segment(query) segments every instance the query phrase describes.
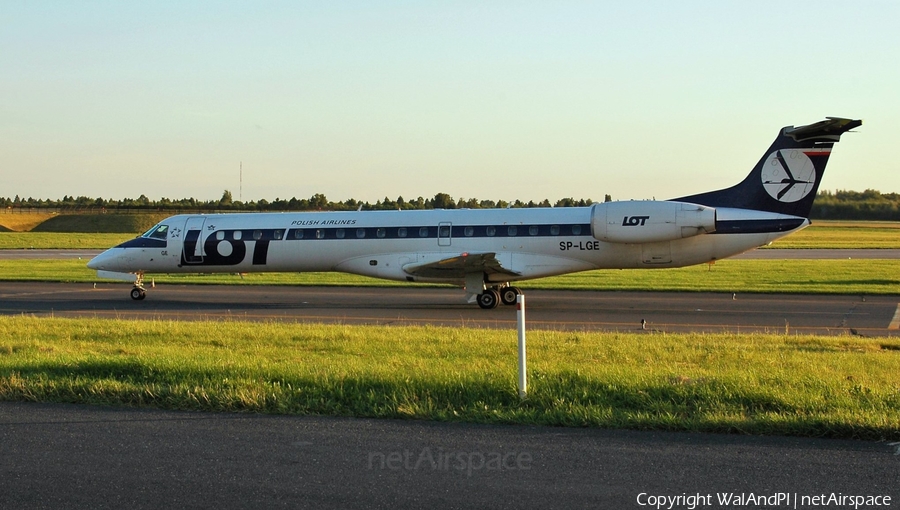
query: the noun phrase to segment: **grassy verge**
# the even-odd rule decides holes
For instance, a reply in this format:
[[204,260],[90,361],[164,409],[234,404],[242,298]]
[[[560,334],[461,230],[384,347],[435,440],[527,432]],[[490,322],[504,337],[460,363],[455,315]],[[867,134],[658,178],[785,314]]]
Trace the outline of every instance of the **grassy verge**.
[[786,237],[773,243],[769,248],[792,249],[900,249],[900,222],[882,222],[872,221],[868,222],[852,221],[821,221],[817,220],[809,227],[801,231]]
[[139,233],[147,230],[158,222],[172,215],[167,213],[146,213],[142,214],[65,214],[55,215],[31,229],[35,232],[80,233]]
[[0,322],[0,399],[147,406],[172,409],[356,416],[479,422],[676,430],[900,440],[900,387],[895,376],[900,365],[900,343],[895,339],[796,336],[668,334],[643,335],[537,331],[529,333],[529,400],[520,403],[515,390],[515,332],[425,327],[361,327],[298,324],[294,326],[237,322],[171,322],[1,317]]
[[136,237],[136,234],[108,233],[95,233],[85,234],[38,232],[0,232],[0,249],[106,249]]
[[[671,291],[840,294],[900,294],[900,260],[888,259],[854,260],[734,260],[728,259],[711,266],[705,265],[674,269],[644,270],[599,270],[523,282],[520,287],[528,289]],[[147,275],[158,283],[180,284],[298,285],[391,286],[419,285],[337,273],[253,273],[241,277],[235,274],[201,275]],[[87,269],[85,260],[0,260],[0,281],[40,281],[93,282],[100,281],[94,271]]]
[[53,216],[53,213],[5,213],[0,215],[0,232],[4,228],[11,231],[25,231],[30,230]]

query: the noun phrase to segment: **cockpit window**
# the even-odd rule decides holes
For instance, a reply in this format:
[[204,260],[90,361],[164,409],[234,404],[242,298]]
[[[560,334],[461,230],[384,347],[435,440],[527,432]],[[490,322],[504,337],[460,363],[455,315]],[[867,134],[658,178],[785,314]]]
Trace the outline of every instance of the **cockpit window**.
[[142,237],[154,238],[163,240],[167,240],[168,225],[158,225],[144,234]]

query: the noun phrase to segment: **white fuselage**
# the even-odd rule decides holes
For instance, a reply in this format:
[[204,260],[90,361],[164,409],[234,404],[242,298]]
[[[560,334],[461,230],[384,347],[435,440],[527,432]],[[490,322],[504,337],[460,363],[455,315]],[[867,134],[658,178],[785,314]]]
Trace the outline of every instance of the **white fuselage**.
[[[602,203],[589,207],[564,208],[268,213],[248,213],[174,216],[167,219],[145,236],[110,249],[92,260],[88,267],[104,271],[123,273],[213,273],[337,271],[394,280],[465,284],[466,276],[451,272],[446,275],[411,268],[439,269],[442,261],[471,254],[491,254],[503,272],[484,271],[485,282],[507,282],[601,268],[671,268],[719,260],[765,244],[808,225],[806,219],[757,211],[734,209],[704,209],[716,228],[681,227],[672,220],[666,225],[686,234],[649,236],[650,242],[640,242],[642,229],[655,228],[650,224],[657,215],[652,206],[667,202],[624,202],[607,213]],[[723,230],[722,225],[785,221],[796,220],[780,230],[735,228]],[[609,242],[600,239],[618,235],[613,228],[625,233],[638,232],[632,242]],[[635,212],[620,214],[629,207]],[[609,234],[605,218],[609,216]]]

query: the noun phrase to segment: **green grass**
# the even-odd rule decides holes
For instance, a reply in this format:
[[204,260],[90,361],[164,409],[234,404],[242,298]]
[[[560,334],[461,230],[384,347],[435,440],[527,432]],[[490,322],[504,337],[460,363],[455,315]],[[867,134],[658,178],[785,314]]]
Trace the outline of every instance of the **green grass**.
[[52,213],[7,213],[0,214],[0,231],[28,231],[53,216]]
[[136,237],[136,234],[120,233],[77,233],[23,232],[0,232],[0,249],[106,249]]
[[856,221],[814,221],[810,227],[781,239],[773,243],[769,248],[792,249],[900,249],[900,222]]
[[[522,282],[520,287],[528,289],[671,291],[837,294],[900,294],[900,260],[891,259],[815,260],[732,260],[728,259],[715,264],[673,269],[641,270],[598,270]],[[306,285],[375,286],[399,286],[422,285],[382,280],[339,273],[251,273],[242,278],[237,274],[148,275],[147,278],[163,284]],[[86,267],[86,260],[0,260],[0,281],[42,281],[87,282],[110,281],[98,279],[95,272]]]
[[65,214],[54,216],[32,228],[33,232],[86,233],[140,233],[147,230],[158,222],[172,214],[167,213],[147,213],[145,214]]
[[521,403],[516,395],[516,332],[426,327],[365,327],[297,324],[293,325],[234,322],[180,322],[4,317],[0,319],[0,400],[85,403],[160,407],[169,409],[327,415],[568,426],[674,430],[900,440],[900,344],[897,340],[810,336],[622,334],[533,331],[529,333],[529,398]]

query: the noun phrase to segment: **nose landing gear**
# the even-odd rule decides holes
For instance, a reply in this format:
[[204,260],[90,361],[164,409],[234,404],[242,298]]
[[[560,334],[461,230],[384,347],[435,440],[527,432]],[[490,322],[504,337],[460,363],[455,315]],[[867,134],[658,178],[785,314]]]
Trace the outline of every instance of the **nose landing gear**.
[[146,291],[143,286],[143,273],[137,273],[135,278],[134,285],[130,293],[131,299],[138,301],[145,299],[146,295]]

